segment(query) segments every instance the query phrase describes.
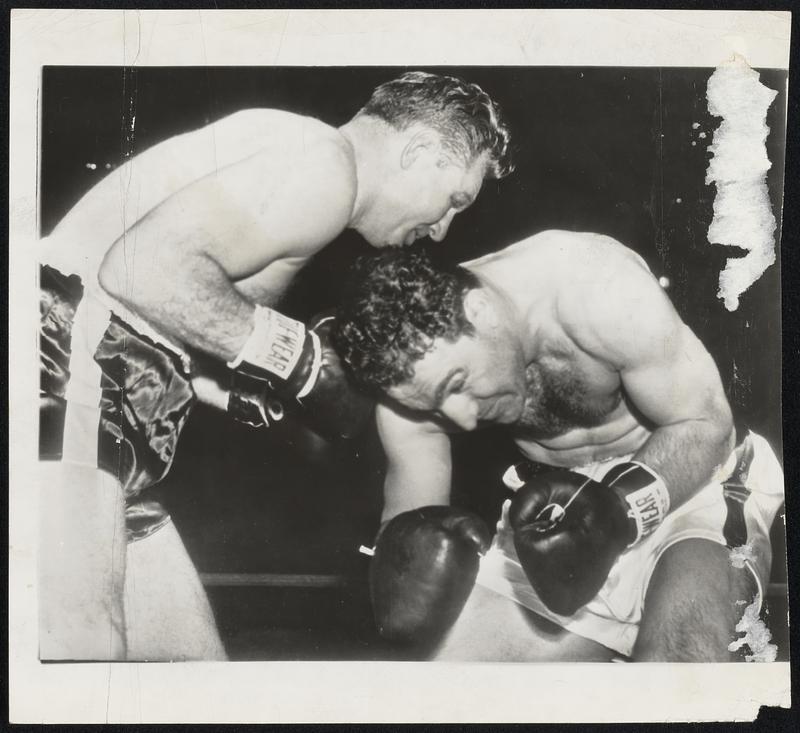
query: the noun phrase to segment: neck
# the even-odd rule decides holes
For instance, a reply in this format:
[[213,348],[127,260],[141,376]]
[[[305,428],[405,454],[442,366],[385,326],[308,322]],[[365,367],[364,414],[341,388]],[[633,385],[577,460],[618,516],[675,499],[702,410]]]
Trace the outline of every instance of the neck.
[[374,204],[375,194],[385,180],[388,170],[385,159],[386,154],[391,152],[391,145],[387,146],[387,142],[394,131],[388,124],[375,117],[366,115],[355,117],[339,128],[339,131],[352,147],[356,167],[357,189],[355,202],[349,226],[354,229],[358,229],[366,214]]

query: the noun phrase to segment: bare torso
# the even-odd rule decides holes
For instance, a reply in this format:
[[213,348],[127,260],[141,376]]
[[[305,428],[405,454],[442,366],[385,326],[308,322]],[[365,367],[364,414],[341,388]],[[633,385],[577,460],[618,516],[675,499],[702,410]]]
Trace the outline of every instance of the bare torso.
[[[236,288],[251,301],[273,305],[318,246],[301,244],[294,249],[276,236],[291,227],[292,219],[308,217],[308,211],[293,211],[291,191],[301,175],[313,175],[314,158],[332,155],[351,156],[350,147],[338,131],[315,119],[272,109],[252,109],[238,112],[200,129],[167,139],[131,159],[100,181],[73,208],[43,242],[42,260],[62,269],[80,273],[91,286],[105,257],[114,243],[127,238],[135,247],[137,230],[148,222],[162,231],[164,246],[180,246],[181,241],[204,236],[228,243],[224,249],[224,266]],[[276,239],[274,254],[267,263],[248,261],[248,252],[261,251],[272,236]]]
[[531,314],[531,341],[537,341],[526,369],[527,395],[522,416],[510,429],[516,444],[527,457],[550,465],[574,467],[636,451],[651,435],[651,427],[638,415],[625,394],[619,373],[614,366],[590,353],[570,335],[566,324],[581,316],[576,309],[583,283],[596,276],[608,260],[609,251],[613,250],[612,262],[622,256],[645,268],[644,261],[609,238],[597,234],[549,231],[534,236],[502,251],[502,257],[493,254],[465,264],[480,276],[498,284],[519,310]]

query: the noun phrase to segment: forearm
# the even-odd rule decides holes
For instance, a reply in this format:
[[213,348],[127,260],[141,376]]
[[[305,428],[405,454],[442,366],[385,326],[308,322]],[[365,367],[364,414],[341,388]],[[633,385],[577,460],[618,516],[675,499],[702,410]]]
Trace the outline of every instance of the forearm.
[[197,397],[200,402],[222,411],[227,410],[230,391],[216,380],[204,374],[198,374],[192,378],[191,383]]
[[437,465],[432,463],[429,468],[418,473],[409,470],[405,471],[390,467],[387,471],[384,487],[384,505],[381,517],[382,525],[401,513],[429,505],[446,505],[450,503],[451,486],[450,465]]
[[159,332],[189,347],[199,350],[225,362],[232,360],[240,351],[252,330],[254,305],[236,291],[226,273],[214,260],[203,254],[184,254],[180,256],[165,256],[162,250],[156,263],[142,252],[124,262],[118,262],[119,257],[110,256],[101,268],[100,283],[106,291],[152,324]]
[[655,471],[663,478],[670,496],[670,506],[674,508],[693,496],[696,491],[708,482],[718,467],[726,461],[734,446],[734,436],[732,423],[729,417],[724,415],[712,420],[689,420],[671,425],[658,427],[632,459],[640,461]]

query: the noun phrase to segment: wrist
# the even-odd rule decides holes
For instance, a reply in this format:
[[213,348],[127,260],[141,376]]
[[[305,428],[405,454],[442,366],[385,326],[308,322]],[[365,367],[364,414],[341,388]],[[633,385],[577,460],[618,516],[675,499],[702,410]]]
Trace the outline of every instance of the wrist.
[[619,464],[611,469],[603,479],[604,483],[614,490],[619,498],[628,523],[628,548],[635,546],[656,530],[664,520],[670,509],[670,497],[665,482],[657,472],[644,464],[636,461]]
[[322,350],[319,337],[313,330],[307,329],[303,323],[270,308],[256,305],[253,316],[253,329],[239,354],[226,365],[237,372],[264,382],[281,397],[300,400],[312,390],[322,367]]
[[228,409],[230,398],[229,390],[225,388],[214,379],[205,375],[197,375],[192,377],[191,383],[194,391],[199,401],[224,412]]

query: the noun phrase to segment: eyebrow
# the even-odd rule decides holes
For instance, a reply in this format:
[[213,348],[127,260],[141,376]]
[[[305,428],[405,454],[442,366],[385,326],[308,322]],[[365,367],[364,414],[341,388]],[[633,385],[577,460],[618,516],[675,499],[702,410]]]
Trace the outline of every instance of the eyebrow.
[[435,405],[434,403],[435,408],[439,408],[441,406],[443,399],[445,390],[455,375],[462,370],[460,367],[453,367],[439,383],[434,393]]

